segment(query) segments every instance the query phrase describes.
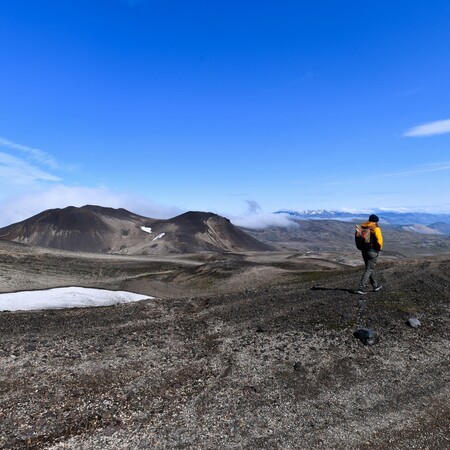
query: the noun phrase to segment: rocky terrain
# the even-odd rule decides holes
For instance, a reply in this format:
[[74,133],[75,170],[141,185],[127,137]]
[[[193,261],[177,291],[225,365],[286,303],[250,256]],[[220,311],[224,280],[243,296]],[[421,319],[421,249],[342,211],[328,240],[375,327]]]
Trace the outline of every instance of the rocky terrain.
[[[450,447],[450,297],[450,259],[449,255],[404,259],[381,258],[379,269],[384,288],[379,292],[361,296],[352,292],[362,274],[358,254],[310,255],[292,252],[178,255],[151,257],[136,257],[71,253],[0,242],[0,291],[74,285],[123,289],[160,297],[154,300],[108,307],[28,312],[0,312],[0,449],[134,449],[141,448],[370,449],[446,449]],[[356,338],[354,332],[362,327],[374,331],[372,346]],[[421,324],[417,329],[406,323],[409,318],[417,318]]]
[[[354,240],[352,239],[356,222],[347,222],[335,220],[298,220],[289,227],[270,227],[260,230],[244,229],[248,234],[279,249],[289,250],[308,251],[319,253],[328,252],[336,253],[341,252],[347,253],[354,250]],[[380,224],[385,240],[385,246],[383,250],[383,255],[396,258],[436,255],[450,253],[450,236],[446,234],[436,234],[424,233],[424,228],[428,230],[432,229],[418,225],[413,226]],[[449,225],[442,223],[442,229]]]

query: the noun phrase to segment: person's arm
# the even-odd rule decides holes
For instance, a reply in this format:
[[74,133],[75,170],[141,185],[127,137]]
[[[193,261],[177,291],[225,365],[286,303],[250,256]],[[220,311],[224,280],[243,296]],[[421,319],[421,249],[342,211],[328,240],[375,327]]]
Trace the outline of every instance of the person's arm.
[[383,245],[383,239],[381,229],[378,227],[376,227],[374,232],[376,241],[378,245],[380,251],[382,249]]

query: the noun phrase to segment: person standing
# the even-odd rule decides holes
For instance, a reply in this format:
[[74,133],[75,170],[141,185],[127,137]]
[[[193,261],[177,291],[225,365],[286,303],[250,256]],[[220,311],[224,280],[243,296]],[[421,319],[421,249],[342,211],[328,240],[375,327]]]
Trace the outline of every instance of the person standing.
[[365,265],[365,269],[359,284],[359,286],[355,293],[360,294],[367,294],[366,287],[369,281],[374,292],[379,291],[382,287],[382,285],[378,283],[374,272],[377,262],[379,254],[383,246],[383,239],[381,230],[378,225],[379,219],[375,214],[370,214],[368,221],[361,224],[362,228],[369,228],[370,232],[370,243],[362,251],[362,255]]

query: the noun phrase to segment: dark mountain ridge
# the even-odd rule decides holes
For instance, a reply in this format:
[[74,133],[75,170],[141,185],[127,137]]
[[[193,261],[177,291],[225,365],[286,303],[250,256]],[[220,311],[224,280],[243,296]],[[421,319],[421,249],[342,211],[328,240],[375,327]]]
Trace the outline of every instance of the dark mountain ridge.
[[80,208],[71,206],[61,209],[52,209],[44,211],[28,219],[0,229],[0,238],[7,240],[38,246],[74,251],[93,252],[107,252],[111,247],[111,242],[119,230],[130,226],[147,225],[155,220],[132,213],[124,209],[105,208],[92,205],[87,205]]
[[226,218],[210,212],[189,211],[173,218],[165,220],[157,220],[151,224],[151,231],[147,231],[147,240],[141,240],[129,248],[129,252],[136,254],[193,253],[206,252],[253,251],[269,251],[273,249],[270,245],[259,241],[234,225]]
[[264,251],[271,250],[271,246],[258,241],[230,223],[228,219],[209,212],[188,212],[168,220],[161,220],[145,217],[123,209],[108,208],[92,205],[87,205],[79,208],[71,206],[61,209],[52,209],[44,211],[28,219],[0,229],[0,239],[38,246],[72,251],[132,254],[193,253],[207,251],[223,252],[230,251]]

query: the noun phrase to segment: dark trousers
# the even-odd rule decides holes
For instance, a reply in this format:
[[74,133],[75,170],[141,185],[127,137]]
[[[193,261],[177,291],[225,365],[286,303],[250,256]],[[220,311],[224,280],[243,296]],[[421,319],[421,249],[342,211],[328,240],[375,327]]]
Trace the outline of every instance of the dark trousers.
[[374,270],[376,266],[379,253],[373,250],[368,251],[363,251],[362,256],[364,260],[365,266],[365,270],[363,274],[361,279],[359,288],[363,290],[366,286],[369,280],[373,288],[375,288],[379,285],[375,277]]

